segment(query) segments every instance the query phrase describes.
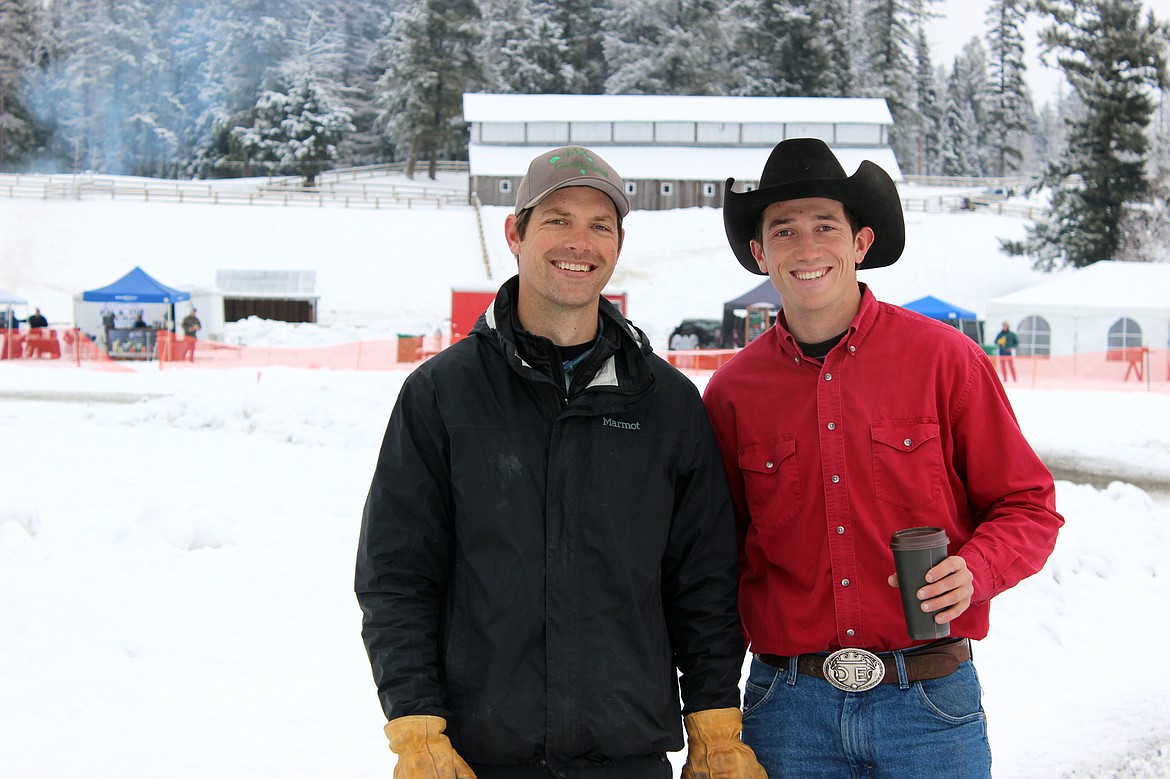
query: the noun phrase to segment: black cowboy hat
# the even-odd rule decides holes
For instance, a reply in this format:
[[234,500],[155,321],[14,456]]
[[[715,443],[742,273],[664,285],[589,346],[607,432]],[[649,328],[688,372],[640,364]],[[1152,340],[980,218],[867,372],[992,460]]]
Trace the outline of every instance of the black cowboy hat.
[[766,162],[757,190],[741,193],[732,191],[733,177],[726,180],[723,212],[726,235],[739,262],[752,273],[764,276],[750,250],[750,241],[754,239],[761,214],[772,203],[794,199],[820,197],[840,201],[858,216],[863,226],[870,226],[876,237],[858,269],[867,269],[892,265],[900,256],[905,246],[905,226],[899,194],[892,179],[881,167],[868,160],[863,161],[855,173],[848,177],[830,148],[821,139],[797,138],[783,141],[776,145]]

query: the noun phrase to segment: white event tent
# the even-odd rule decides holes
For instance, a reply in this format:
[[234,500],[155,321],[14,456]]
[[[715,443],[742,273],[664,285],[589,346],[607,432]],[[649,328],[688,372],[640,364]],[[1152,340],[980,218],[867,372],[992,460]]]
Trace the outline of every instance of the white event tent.
[[1121,261],[1100,261],[1082,269],[1066,272],[1049,281],[988,300],[986,307],[986,337],[993,340],[1001,323],[1007,321],[1021,337],[1021,354],[1030,354],[1029,345],[1034,343],[1040,355],[1046,342],[1051,356],[1109,351],[1126,347],[1143,346],[1154,349],[1166,348],[1170,343],[1170,264]]

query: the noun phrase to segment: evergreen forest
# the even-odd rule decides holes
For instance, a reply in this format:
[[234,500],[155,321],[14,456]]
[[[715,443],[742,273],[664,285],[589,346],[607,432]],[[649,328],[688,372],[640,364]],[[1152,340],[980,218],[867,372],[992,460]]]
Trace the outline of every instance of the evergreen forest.
[[[169,178],[299,175],[308,186],[326,168],[466,159],[468,134],[461,116],[464,92],[516,93],[880,97],[888,102],[895,121],[891,142],[904,174],[916,176],[1004,177],[1026,175],[1053,189],[1054,220],[1008,250],[1030,253],[1048,267],[1147,251],[1125,238],[1136,218],[1149,230],[1164,228],[1170,165],[1167,88],[1168,26],[1134,0],[989,0],[983,23],[952,61],[935,61],[925,31],[935,0],[366,0],[0,0],[0,172],[91,172]],[[1023,27],[1028,18],[1041,20],[1044,62],[1064,70],[1068,91],[1037,107],[1027,87]]]

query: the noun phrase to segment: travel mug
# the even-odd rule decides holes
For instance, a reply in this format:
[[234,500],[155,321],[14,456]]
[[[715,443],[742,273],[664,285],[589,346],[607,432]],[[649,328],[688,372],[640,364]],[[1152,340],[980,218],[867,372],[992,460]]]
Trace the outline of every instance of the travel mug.
[[934,620],[934,613],[923,612],[916,591],[926,584],[925,574],[947,556],[948,539],[944,530],[934,527],[916,527],[895,531],[889,543],[893,553],[899,588],[908,632],[911,639],[936,639],[950,636],[949,623],[937,624]]

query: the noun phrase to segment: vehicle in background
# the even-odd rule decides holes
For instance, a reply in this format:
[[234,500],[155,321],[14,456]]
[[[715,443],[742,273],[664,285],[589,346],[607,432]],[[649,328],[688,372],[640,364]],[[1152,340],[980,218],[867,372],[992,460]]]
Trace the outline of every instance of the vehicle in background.
[[1002,186],[995,186],[983,190],[978,197],[987,200],[1003,200],[1016,195],[1014,187]]
[[722,321],[715,319],[685,319],[680,324],[671,334],[668,346],[670,350],[719,349],[722,335]]

